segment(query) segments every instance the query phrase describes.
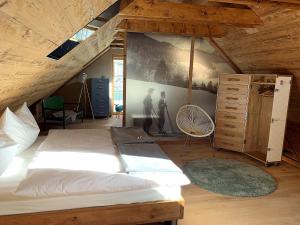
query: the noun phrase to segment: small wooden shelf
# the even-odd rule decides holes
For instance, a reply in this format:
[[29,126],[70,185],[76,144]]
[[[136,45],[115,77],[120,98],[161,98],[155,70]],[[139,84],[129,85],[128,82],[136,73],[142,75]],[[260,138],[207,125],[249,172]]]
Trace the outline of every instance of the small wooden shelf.
[[264,163],[266,163],[266,155],[264,153],[257,151],[250,151],[248,152],[244,152],[245,154],[251,157]]

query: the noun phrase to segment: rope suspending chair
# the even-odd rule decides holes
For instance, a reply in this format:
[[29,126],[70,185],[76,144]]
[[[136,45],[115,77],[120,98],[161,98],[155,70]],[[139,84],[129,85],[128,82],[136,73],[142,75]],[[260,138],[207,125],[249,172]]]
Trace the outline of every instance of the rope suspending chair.
[[176,122],[178,127],[181,131],[187,135],[186,143],[191,141],[191,137],[196,137],[200,138],[209,137],[211,142],[212,141],[210,136],[213,132],[215,128],[215,127],[214,123],[210,116],[200,107],[195,105],[183,105],[179,110],[176,117]]

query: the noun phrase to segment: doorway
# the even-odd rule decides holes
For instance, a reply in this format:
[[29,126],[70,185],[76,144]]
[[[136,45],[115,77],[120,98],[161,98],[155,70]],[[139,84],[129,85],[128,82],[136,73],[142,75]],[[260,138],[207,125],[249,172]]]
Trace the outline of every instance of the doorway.
[[123,114],[123,73],[124,69],[123,65],[124,61],[123,57],[117,56],[113,56],[113,94],[113,114]]

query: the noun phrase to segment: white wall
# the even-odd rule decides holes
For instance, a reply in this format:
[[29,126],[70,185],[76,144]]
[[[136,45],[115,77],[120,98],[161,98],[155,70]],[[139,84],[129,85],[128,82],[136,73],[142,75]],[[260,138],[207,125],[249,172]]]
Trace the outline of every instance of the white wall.
[[86,68],[79,74],[76,76],[56,92],[54,95],[58,95],[63,96],[68,102],[76,100],[77,95],[79,96],[80,89],[79,80],[79,75],[83,73],[85,73],[88,75],[88,79],[93,78],[99,78],[104,77],[109,79],[110,81],[110,89],[109,87],[110,95],[110,112],[112,112],[112,106],[111,102],[112,96],[112,77],[113,55],[120,55],[124,52],[120,49],[110,49],[102,56]]

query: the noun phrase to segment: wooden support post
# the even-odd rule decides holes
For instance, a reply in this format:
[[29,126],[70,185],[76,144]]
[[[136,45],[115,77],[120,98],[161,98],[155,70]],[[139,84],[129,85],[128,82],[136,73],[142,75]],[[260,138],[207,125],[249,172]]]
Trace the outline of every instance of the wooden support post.
[[193,72],[194,56],[194,50],[195,40],[195,36],[192,36],[191,40],[190,57],[189,73],[188,88],[188,96],[187,103],[190,104],[191,104],[192,100],[192,82]]
[[126,88],[127,70],[127,32],[125,32],[124,37],[124,43],[123,54],[124,58],[123,63],[123,117],[122,126],[126,126]]

